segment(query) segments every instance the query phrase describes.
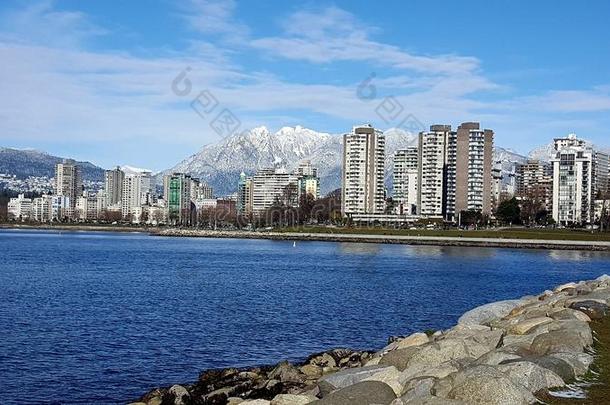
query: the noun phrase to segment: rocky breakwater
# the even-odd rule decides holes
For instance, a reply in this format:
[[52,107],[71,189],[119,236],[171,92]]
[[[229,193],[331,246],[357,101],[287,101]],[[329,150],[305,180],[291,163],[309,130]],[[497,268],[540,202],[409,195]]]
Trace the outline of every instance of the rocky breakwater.
[[453,328],[431,334],[419,333],[396,339],[377,353],[335,350],[311,356],[302,364],[294,365],[284,362],[272,367],[264,367],[242,370],[234,369],[212,370],[203,373],[195,384],[153,390],[140,399],[139,405],[239,404],[248,405],[353,405],[386,404],[390,405],[479,404],[531,404],[549,396],[551,392],[579,381],[588,371],[595,359],[594,336],[590,324],[609,316],[610,276],[604,275],[595,280],[566,284],[536,296],[487,304],[465,313]]

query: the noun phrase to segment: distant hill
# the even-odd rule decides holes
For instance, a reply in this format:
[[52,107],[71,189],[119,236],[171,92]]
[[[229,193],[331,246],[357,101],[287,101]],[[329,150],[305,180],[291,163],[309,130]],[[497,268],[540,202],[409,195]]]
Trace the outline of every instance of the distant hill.
[[[65,158],[55,156],[42,152],[34,150],[24,150],[8,148],[0,148],[0,173],[14,175],[20,179],[24,179],[30,176],[41,177],[41,176],[54,177],[55,173],[55,165],[62,162]],[[104,169],[89,162],[77,162],[77,166],[81,166],[84,180],[95,181],[103,181],[104,173]]]

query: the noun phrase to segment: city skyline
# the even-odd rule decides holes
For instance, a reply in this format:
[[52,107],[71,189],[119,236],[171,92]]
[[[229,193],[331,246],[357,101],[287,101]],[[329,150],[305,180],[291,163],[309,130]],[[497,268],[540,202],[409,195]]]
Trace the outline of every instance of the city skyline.
[[[601,66],[608,65],[608,26],[602,22],[610,6],[604,2],[587,3],[587,7],[546,2],[506,6],[473,2],[465,6],[447,4],[443,7],[414,3],[401,15],[387,13],[388,8],[401,9],[393,2],[378,6],[341,1],[327,6],[296,6],[273,2],[256,5],[226,1],[191,1],[177,8],[165,2],[150,2],[146,22],[133,19],[137,5],[83,4],[71,1],[7,2],[0,8],[0,54],[12,63],[2,66],[4,80],[0,146],[43,150],[59,156],[82,158],[109,169],[118,162],[157,171],[170,167],[204,146],[221,138],[210,125],[216,113],[226,109],[238,117],[242,129],[265,125],[272,129],[298,125],[340,135],[355,122],[370,122],[377,128],[397,127],[402,121],[385,122],[377,107],[388,97],[393,95],[404,111],[401,118],[411,114],[426,127],[434,123],[479,121],[495,130],[496,144],[522,153],[571,132],[603,146],[609,125],[610,82]],[[201,117],[189,104],[203,90],[209,90],[219,105],[213,116]],[[194,90],[186,97],[172,92],[172,83],[186,68]],[[425,16],[447,21],[429,34]],[[460,30],[467,14],[477,23],[477,30]],[[359,92],[359,85],[374,84],[376,97]],[[504,29],[517,24],[520,30]],[[502,13],[502,20],[490,17]]]

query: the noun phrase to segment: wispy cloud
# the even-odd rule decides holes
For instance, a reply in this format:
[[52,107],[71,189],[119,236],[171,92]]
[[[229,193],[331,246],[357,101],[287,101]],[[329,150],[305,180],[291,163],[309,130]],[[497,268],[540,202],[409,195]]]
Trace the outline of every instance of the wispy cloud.
[[591,112],[610,111],[610,89],[603,90],[603,87],[599,89],[585,90],[560,90],[550,91],[545,95],[538,97],[531,97],[527,99],[528,103],[533,106],[538,106],[540,110],[555,112]]
[[365,61],[378,65],[429,73],[463,74],[471,72],[479,68],[479,62],[476,58],[450,55],[427,56],[411,54],[395,46],[375,41],[370,38],[370,32],[375,31],[373,27],[368,28],[367,24],[346,11],[336,7],[330,7],[317,11],[299,11],[289,16],[282,25],[284,31],[282,35],[274,37],[267,37],[253,40],[252,45],[273,55],[296,60],[302,60],[314,63],[330,63],[338,61]]
[[183,12],[182,17],[190,24],[191,28],[201,33],[220,36],[231,41],[237,41],[248,36],[249,30],[247,26],[236,19],[234,15],[236,8],[236,4],[234,0],[189,0],[181,6]]
[[81,45],[86,39],[96,36],[107,34],[107,30],[94,24],[85,13],[74,11],[59,11],[54,8],[54,2],[50,0],[29,3],[25,8],[17,10],[8,10],[0,15],[0,26],[2,30],[0,34],[0,40],[23,43],[36,43],[54,47],[72,47]]

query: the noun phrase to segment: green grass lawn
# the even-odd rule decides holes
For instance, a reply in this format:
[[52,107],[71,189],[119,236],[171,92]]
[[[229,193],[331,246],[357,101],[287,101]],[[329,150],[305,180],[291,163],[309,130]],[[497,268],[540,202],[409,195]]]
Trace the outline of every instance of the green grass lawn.
[[357,234],[382,235],[428,236],[467,237],[490,238],[521,239],[562,240],[589,241],[610,241],[610,232],[606,232],[602,233],[598,232],[593,233],[582,230],[550,229],[527,229],[521,228],[492,230],[494,229],[464,231],[460,230],[409,230],[405,229],[342,227],[333,228],[318,226],[305,226],[299,227],[278,228],[274,231],[281,232],[291,232]]

